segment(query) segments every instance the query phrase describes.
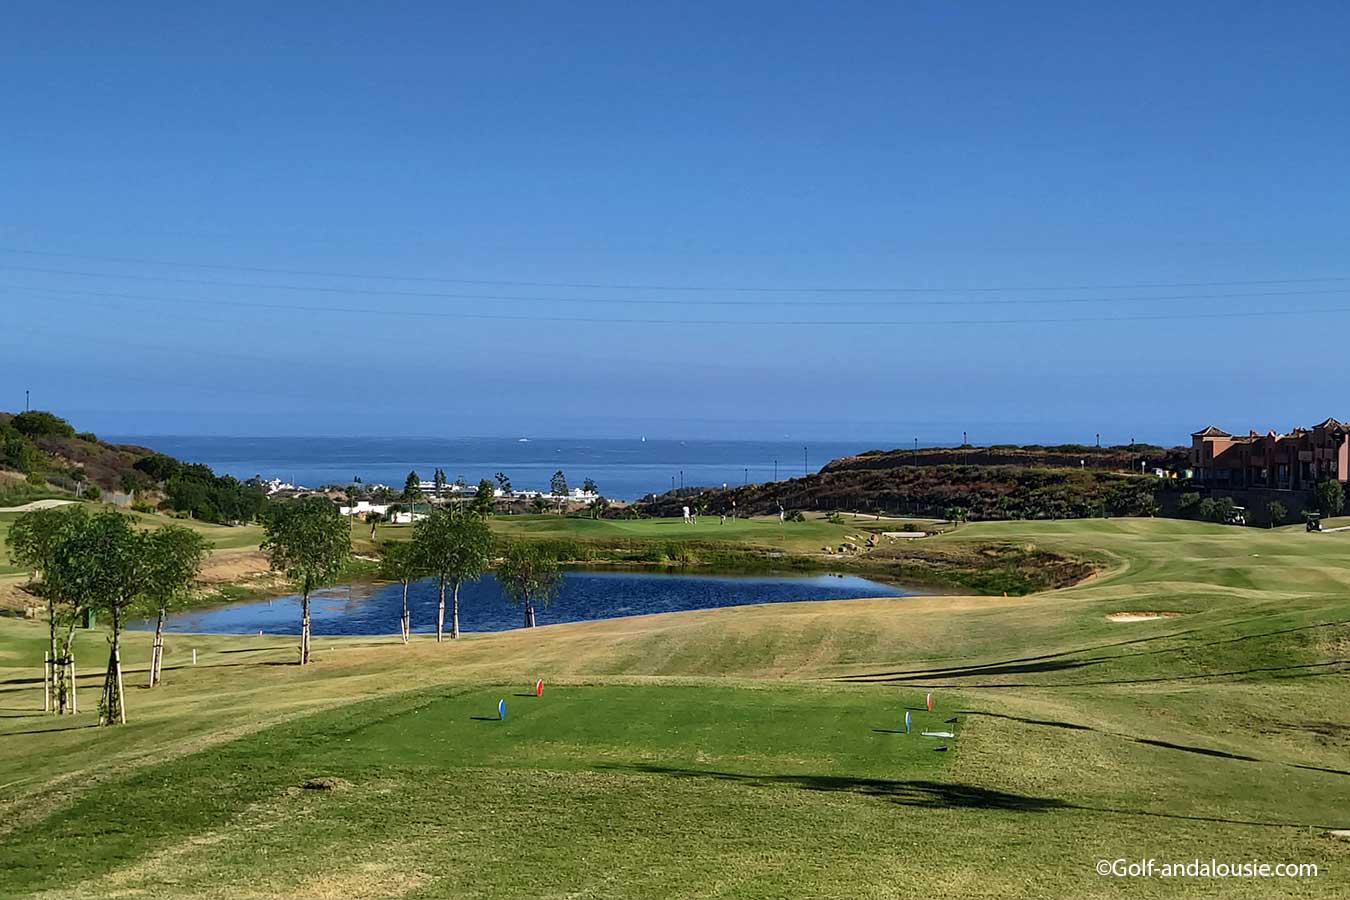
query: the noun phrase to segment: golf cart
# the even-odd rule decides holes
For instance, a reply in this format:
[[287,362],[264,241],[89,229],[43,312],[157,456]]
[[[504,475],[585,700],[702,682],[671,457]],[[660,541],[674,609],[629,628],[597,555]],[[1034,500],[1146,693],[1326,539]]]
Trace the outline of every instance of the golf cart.
[[1305,513],[1307,520],[1305,526],[1306,532],[1322,532],[1322,522],[1320,513]]

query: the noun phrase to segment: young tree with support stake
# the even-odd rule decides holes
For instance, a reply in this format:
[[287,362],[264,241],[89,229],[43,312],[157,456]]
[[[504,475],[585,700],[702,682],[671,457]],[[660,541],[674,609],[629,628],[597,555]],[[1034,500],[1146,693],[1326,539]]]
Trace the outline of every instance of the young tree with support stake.
[[446,586],[452,587],[452,612],[451,637],[456,639],[460,635],[458,594],[462,583],[476,579],[486,570],[491,557],[492,539],[485,519],[471,513],[434,510],[428,517],[415,525],[413,540],[422,570],[438,579],[437,641],[443,641]]
[[380,569],[381,577],[402,583],[402,611],[400,622],[402,641],[406,645],[410,639],[410,616],[408,604],[408,595],[410,584],[424,574],[418,549],[412,542],[390,542],[383,547]]
[[164,646],[163,627],[168,612],[188,599],[194,581],[209,552],[209,544],[201,535],[179,525],[166,525],[145,535],[146,572],[142,593],[151,608],[157,612],[156,628],[152,648],[148,686],[153,687],[160,682]]
[[310,660],[310,624],[309,599],[313,590],[340,577],[351,555],[350,535],[335,506],[325,499],[316,497],[275,506],[265,518],[262,550],[267,556],[272,569],[285,575],[295,586],[303,598],[299,665],[306,665]]
[[550,553],[538,546],[522,542],[511,545],[496,570],[496,577],[503,591],[511,602],[524,605],[524,627],[531,628],[536,626],[535,603],[539,602],[546,606],[557,590],[561,577],[557,559]]
[[[46,600],[49,625],[49,640],[44,672],[44,710],[62,714],[75,711],[73,646],[75,630],[83,610],[77,598],[62,595],[49,576],[56,546],[88,522],[89,515],[84,505],[71,505],[29,512],[18,517],[9,530],[8,541],[13,561],[32,570],[37,595]],[[62,641],[57,637],[62,629],[66,632]]]
[[146,579],[149,535],[136,529],[132,517],[115,511],[95,514],[56,545],[48,574],[51,582],[63,596],[78,598],[78,604],[109,613],[111,627],[109,659],[99,706],[99,721],[102,725],[126,723],[125,695],[120,654],[120,641],[125,615],[141,595]]

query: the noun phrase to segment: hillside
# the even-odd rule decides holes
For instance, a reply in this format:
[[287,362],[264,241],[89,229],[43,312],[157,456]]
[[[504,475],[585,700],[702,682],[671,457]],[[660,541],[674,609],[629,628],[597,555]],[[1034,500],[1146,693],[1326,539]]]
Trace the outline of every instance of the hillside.
[[[91,484],[99,489],[95,492],[114,491],[130,492],[148,482],[135,468],[136,463],[154,452],[145,447],[109,443],[88,432],[77,432],[74,426],[54,414],[42,411],[16,413],[0,412],[0,473],[8,473],[9,477],[0,477],[0,490],[8,494],[31,494],[44,489],[50,492],[87,493]],[[25,483],[31,490],[21,491],[14,486]]]
[[1076,518],[1106,515],[1150,515],[1157,510],[1156,494],[1165,487],[1164,479],[1097,469],[1002,465],[931,465],[869,466],[867,457],[855,457],[848,461],[835,461],[816,474],[801,478],[739,487],[661,495],[643,504],[643,511],[652,515],[678,515],[681,506],[689,504],[715,515],[734,510],[740,515],[763,515],[785,510],[858,510],[905,515],[955,517],[977,520]]
[[17,414],[0,413],[0,507],[19,505],[29,500],[72,495],[96,500],[105,493],[118,492],[125,496],[118,503],[134,500],[133,508],[148,511],[159,508],[208,522],[229,524],[252,521],[267,502],[261,486],[216,474],[206,465],[182,462],[141,446],[106,443],[89,432],[77,432],[69,422],[49,412],[36,410]]
[[1030,466],[1050,468],[1067,468],[1137,473],[1142,469],[1162,468],[1175,471],[1186,466],[1188,454],[1187,447],[1166,448],[1148,444],[1135,444],[1106,447],[1067,444],[1063,445],[994,445],[986,447],[969,447],[875,450],[831,461],[821,469],[822,473],[902,468],[916,466]]

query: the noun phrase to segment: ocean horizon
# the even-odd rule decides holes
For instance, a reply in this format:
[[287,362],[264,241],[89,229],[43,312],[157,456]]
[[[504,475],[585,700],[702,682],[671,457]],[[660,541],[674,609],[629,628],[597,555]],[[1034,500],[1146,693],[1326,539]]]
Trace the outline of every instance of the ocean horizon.
[[601,493],[610,498],[629,500],[679,487],[716,487],[799,477],[805,472],[814,472],[832,459],[886,446],[872,442],[827,442],[581,438],[313,436],[271,437],[175,435],[107,435],[106,441],[144,446],[187,462],[208,464],[216,473],[241,478],[276,479],[311,488],[355,481],[401,488],[410,470],[429,481],[437,467],[453,482],[462,477],[470,485],[504,472],[515,489],[547,490],[554,472],[562,470],[570,486],[581,486],[585,478],[594,480]]

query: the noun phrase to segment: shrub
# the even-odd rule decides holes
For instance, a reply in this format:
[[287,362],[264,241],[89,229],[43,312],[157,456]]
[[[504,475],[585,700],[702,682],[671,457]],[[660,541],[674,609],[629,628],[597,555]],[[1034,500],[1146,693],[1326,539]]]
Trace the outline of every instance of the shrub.
[[73,426],[64,420],[47,411],[32,410],[15,415],[10,421],[11,426],[20,433],[30,437],[73,437],[75,433]]
[[1278,501],[1271,501],[1266,506],[1266,510],[1270,520],[1270,526],[1273,527],[1281,523],[1287,515],[1287,511],[1284,505]]
[[37,449],[27,437],[7,423],[0,423],[0,463],[22,472],[32,472],[41,466],[41,457]]

